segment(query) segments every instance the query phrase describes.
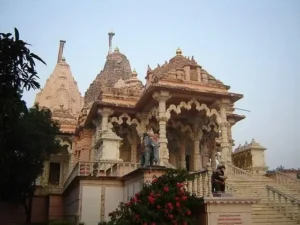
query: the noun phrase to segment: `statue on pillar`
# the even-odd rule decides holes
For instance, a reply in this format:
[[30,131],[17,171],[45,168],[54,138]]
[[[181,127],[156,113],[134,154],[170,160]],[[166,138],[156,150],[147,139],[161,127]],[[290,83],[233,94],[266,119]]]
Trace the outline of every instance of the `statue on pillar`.
[[142,142],[140,146],[140,153],[141,151],[140,162],[141,166],[144,167],[151,166],[155,164],[156,166],[159,162],[159,146],[158,135],[153,133],[144,133],[143,136]]
[[158,134],[153,134],[155,133],[151,134],[150,135],[151,143],[152,147],[151,160],[152,164],[158,165],[159,163],[159,139]]

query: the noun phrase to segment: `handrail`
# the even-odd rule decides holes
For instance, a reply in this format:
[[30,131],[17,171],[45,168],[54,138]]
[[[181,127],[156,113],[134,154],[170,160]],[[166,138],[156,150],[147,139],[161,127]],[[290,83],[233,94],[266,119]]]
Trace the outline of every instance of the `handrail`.
[[[298,213],[298,215],[297,222],[300,223],[300,202],[299,200],[280,191],[268,185],[266,185],[267,193],[267,197],[268,205],[271,206],[271,204],[273,208],[276,209],[280,212],[284,211],[283,212],[286,217],[292,216],[291,217],[292,219],[296,219],[295,206]],[[284,205],[282,205],[282,197],[284,200]],[[270,193],[271,191],[272,193],[272,198],[271,200]],[[272,200],[272,204],[271,202]]]
[[124,162],[119,160],[103,160],[99,161],[78,161],[72,170],[72,171],[69,175],[64,184],[64,189],[66,189],[76,176],[95,176],[93,177],[106,176],[110,177],[115,176],[120,177],[125,175],[131,172],[139,167],[139,163],[128,162]]
[[300,180],[299,180],[295,178],[293,178],[280,171],[276,171],[275,173],[276,177],[276,182],[280,184],[281,184],[295,188],[300,192]]
[[226,170],[228,175],[240,177],[238,178],[240,179],[246,180],[252,177],[252,174],[244,170],[233,165],[228,163],[227,165],[227,169]]
[[195,175],[195,179],[186,183],[186,189],[191,193],[199,197],[210,197],[212,196],[211,185],[211,176],[212,172],[211,168],[207,169],[202,169],[198,171],[194,171],[189,173]]

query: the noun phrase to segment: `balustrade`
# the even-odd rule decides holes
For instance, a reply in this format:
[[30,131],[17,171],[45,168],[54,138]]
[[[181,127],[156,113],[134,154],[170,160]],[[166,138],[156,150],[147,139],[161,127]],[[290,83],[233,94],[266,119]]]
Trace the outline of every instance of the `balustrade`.
[[242,180],[246,180],[251,178],[252,176],[252,174],[231,164],[227,164],[226,167],[226,175],[230,178],[237,178]]
[[300,224],[300,201],[268,185],[266,187],[267,193],[267,197],[268,205],[281,212],[287,217],[289,217],[296,221]]
[[300,192],[300,180],[299,180],[295,178],[293,178],[287,175],[282,172],[278,171],[276,171],[275,174],[275,178],[276,182],[285,186],[288,186]]
[[126,162],[118,161],[107,160],[107,161],[103,160],[103,161],[88,162],[80,161],[76,164],[74,168],[70,174],[64,185],[65,190],[76,176],[92,176],[96,177],[103,176],[116,177],[120,177],[125,175],[133,171],[139,167],[139,163]]

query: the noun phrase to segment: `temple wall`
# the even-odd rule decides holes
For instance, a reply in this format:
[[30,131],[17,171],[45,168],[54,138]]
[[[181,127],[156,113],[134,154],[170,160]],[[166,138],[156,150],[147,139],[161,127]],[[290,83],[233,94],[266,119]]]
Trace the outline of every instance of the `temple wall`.
[[64,215],[63,203],[63,199],[62,195],[50,195],[49,198],[49,210],[48,212],[49,220],[53,220],[57,219],[58,220],[63,219]]
[[73,222],[77,221],[77,218],[79,213],[80,195],[80,186],[78,185],[64,195],[64,215],[65,219],[69,220],[69,221]]
[[101,221],[107,220],[109,219],[108,214],[117,208],[118,204],[123,201],[123,182],[119,180],[113,180],[110,179],[106,180],[84,180],[80,181],[81,190],[81,203],[80,222],[84,222],[87,225],[92,225],[97,224]]

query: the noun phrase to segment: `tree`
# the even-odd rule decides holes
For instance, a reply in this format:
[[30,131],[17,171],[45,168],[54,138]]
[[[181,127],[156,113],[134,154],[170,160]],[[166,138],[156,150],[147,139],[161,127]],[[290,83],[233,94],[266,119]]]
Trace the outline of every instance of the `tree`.
[[55,121],[52,120],[51,111],[45,108],[40,108],[36,104],[34,107],[30,108],[26,114],[22,114],[13,130],[13,135],[9,141],[12,144],[10,149],[14,151],[14,157],[10,158],[10,162],[14,165],[10,173],[8,196],[12,197],[12,196],[23,204],[25,208],[26,218],[27,222],[31,222],[31,206],[35,188],[35,180],[43,173],[43,163],[52,154],[62,150],[59,140],[54,139],[59,132],[59,124]]
[[51,112],[47,109],[42,109],[37,105],[28,110],[25,103],[22,99],[22,92],[27,90],[39,88],[38,77],[35,68],[35,60],[39,61],[45,64],[43,60],[28,49],[29,44],[19,39],[19,33],[16,28],[14,38],[11,33],[6,34],[0,33],[0,136],[0,200],[15,200],[20,202],[25,206],[26,220],[29,223],[31,219],[31,204],[35,189],[35,180],[43,172],[43,162],[53,153],[61,148],[60,143],[54,139],[59,130],[59,125],[51,119]]
[[196,210],[203,201],[185,190],[185,182],[194,179],[194,175],[190,175],[188,171],[180,169],[170,169],[163,175],[159,177],[154,177],[152,182],[144,184],[143,189],[126,203],[121,203],[117,209],[109,214],[110,218],[110,222],[103,222],[98,225],[133,225],[137,224],[150,225],[166,225],[170,224],[175,225],[185,225],[192,224],[193,218],[192,214],[195,214]]

